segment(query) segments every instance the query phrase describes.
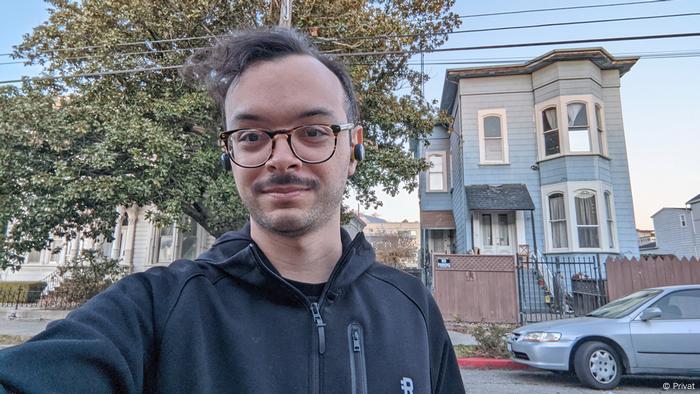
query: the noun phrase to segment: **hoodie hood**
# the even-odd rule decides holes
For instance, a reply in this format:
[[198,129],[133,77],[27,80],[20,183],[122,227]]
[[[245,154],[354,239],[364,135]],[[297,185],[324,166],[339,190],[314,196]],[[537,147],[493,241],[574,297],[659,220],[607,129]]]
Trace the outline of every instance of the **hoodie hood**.
[[[250,224],[246,223],[240,230],[227,232],[216,240],[210,249],[198,257],[195,261],[210,264],[229,275],[247,284],[263,288],[274,294],[278,294],[287,299],[291,295],[298,297],[300,293],[283,278],[251,238],[250,233]],[[353,240],[344,229],[340,228],[343,251],[340,259],[336,264],[324,289],[324,293],[342,291],[342,288],[349,285],[366,272],[375,261],[375,252],[361,231]]]

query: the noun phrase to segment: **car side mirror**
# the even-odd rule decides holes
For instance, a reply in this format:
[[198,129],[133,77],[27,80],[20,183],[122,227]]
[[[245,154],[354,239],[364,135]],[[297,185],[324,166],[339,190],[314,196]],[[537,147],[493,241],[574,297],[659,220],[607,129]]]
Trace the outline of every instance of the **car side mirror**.
[[662,313],[661,309],[657,307],[649,307],[651,308],[647,308],[641,313],[640,318],[641,321],[645,321],[660,317],[661,317]]

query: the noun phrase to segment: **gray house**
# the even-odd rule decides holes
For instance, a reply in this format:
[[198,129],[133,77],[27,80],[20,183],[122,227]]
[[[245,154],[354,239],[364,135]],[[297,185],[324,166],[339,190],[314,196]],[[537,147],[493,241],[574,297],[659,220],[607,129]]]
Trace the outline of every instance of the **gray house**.
[[680,208],[672,208],[664,207],[652,216],[656,237],[656,244],[651,248],[646,248],[643,253],[662,255],[674,255],[680,258],[687,257],[700,257],[700,194],[686,202],[686,207]]
[[639,59],[634,57],[616,58],[601,48],[588,49],[555,50],[521,65],[513,65],[447,70],[440,107],[451,115],[453,124],[435,127],[427,144],[415,144],[413,153],[431,162],[431,168],[419,177],[422,242],[423,253],[522,254],[555,257],[639,255],[631,192],[620,96],[620,79]]

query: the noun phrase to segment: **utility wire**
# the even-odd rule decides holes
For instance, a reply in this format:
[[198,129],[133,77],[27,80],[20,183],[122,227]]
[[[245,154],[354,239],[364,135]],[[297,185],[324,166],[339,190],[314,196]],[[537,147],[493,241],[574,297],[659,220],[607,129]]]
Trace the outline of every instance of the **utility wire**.
[[[97,45],[78,47],[60,48],[37,51],[37,53],[59,52],[68,51],[89,50],[107,47],[116,46],[150,45],[160,43],[219,38],[226,36],[225,34],[222,35],[210,35],[154,40],[147,40],[126,42],[122,43]],[[459,18],[468,18],[525,13],[541,12],[565,10],[608,7],[657,3],[660,2],[668,2],[674,0],[649,0],[647,1],[640,1],[621,3],[594,5],[564,7],[533,9],[482,14],[460,15]],[[495,30],[502,30],[518,28],[529,28],[527,27],[504,27],[502,28],[495,28]],[[442,34],[449,34],[450,32],[431,33],[435,35]],[[11,53],[2,53],[0,56],[11,56]],[[330,26],[306,26],[311,27],[326,28]],[[474,31],[492,31],[490,30],[483,30],[479,29]],[[563,22],[566,23],[582,23],[580,22]],[[469,31],[458,31],[459,33],[464,32],[471,32]],[[532,27],[545,27],[535,25]],[[660,17],[669,17],[667,16],[657,16]],[[595,22],[586,22],[589,23],[597,23]]]
[[[700,12],[694,13],[670,14],[663,15],[643,16],[594,20],[575,21],[528,25],[509,26],[489,28],[453,31],[449,32],[438,32],[423,34],[389,35],[362,36],[354,37],[343,37],[336,39],[328,39],[336,41],[356,40],[379,39],[402,38],[410,37],[429,36],[445,34],[456,34],[508,30],[526,29],[548,27],[574,25],[600,23],[669,18],[693,16],[699,16]],[[211,47],[188,47],[163,50],[158,50],[118,53],[113,54],[93,55],[79,56],[67,58],[64,60],[79,60],[110,56],[122,56],[145,55],[151,54],[176,52],[190,50],[196,50]],[[130,42],[116,45],[127,45],[143,43],[144,42]],[[188,39],[197,39],[213,37],[216,36],[204,36],[200,37],[192,37]],[[1,65],[21,63],[22,62],[8,62],[0,64]],[[158,42],[165,42],[170,40],[158,40]],[[97,48],[95,46],[82,48]],[[189,38],[180,38],[179,40],[184,40]],[[42,51],[43,52],[49,52],[52,50]],[[66,51],[71,48],[65,48]],[[72,48],[76,50],[81,48]]]
[[[402,55],[407,56],[421,52],[430,53],[443,52],[464,51],[488,49],[514,48],[540,46],[553,45],[587,43],[641,40],[661,39],[691,37],[700,36],[700,32],[695,32],[691,33],[686,33],[659,35],[616,37],[589,39],[556,41],[520,43],[468,47],[440,48],[421,51],[417,50],[401,51],[362,52],[334,54],[338,57],[369,56]],[[142,72],[150,72],[180,68],[184,65],[171,65],[169,66],[161,66],[146,68],[136,68],[132,69],[90,73],[53,76],[25,77],[31,80],[53,80],[86,77],[91,77]],[[22,82],[22,78],[15,80],[10,80],[0,81],[0,84],[5,84]]]
[[568,10],[598,8],[611,7],[624,6],[655,3],[673,1],[671,0],[651,0],[647,1],[640,1],[628,2],[605,4],[591,5],[577,6],[561,7],[549,8],[531,9],[511,11],[488,13],[465,15],[460,15],[459,18],[461,19],[482,17],[506,15],[527,13],[546,12]]

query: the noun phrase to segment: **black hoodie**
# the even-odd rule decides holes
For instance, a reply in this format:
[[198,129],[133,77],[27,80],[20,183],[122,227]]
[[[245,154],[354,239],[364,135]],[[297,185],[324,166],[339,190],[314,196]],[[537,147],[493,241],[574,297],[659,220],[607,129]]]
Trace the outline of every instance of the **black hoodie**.
[[438,308],[426,288],[414,277],[376,262],[373,249],[360,233],[352,242],[343,231],[343,254],[317,302],[312,302],[274,270],[251,239],[247,225],[241,232],[229,232],[218,239],[212,247],[195,261],[179,260],[166,267],[157,267],[128,276],[68,315],[66,319],[50,323],[46,330],[22,345],[0,351],[0,389],[31,393],[124,393],[153,392],[174,393],[391,393],[408,394],[464,392],[455,356]]

